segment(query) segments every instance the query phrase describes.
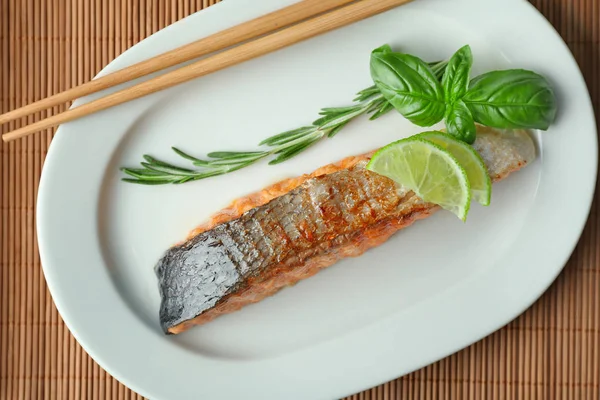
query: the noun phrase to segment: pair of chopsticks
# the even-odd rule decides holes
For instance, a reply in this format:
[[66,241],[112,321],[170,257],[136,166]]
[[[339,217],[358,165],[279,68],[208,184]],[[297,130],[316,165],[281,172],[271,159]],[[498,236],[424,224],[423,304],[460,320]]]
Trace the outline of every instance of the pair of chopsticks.
[[229,49],[122,90],[2,135],[2,139],[6,142],[27,136],[31,134],[180,84],[270,53],[305,40],[387,11],[412,0],[304,0],[287,7],[152,58],[14,110],[0,116],[0,125],[8,122],[147,75],[225,49]]

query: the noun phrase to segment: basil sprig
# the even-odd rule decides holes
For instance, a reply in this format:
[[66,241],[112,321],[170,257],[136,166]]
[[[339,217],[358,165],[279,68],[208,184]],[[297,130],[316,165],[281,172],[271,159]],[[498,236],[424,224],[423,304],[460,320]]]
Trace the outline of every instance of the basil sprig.
[[424,127],[432,126],[443,119],[449,133],[468,143],[474,143],[476,133],[475,122],[494,128],[547,130],[556,117],[556,100],[551,85],[544,77],[534,72],[518,69],[513,70],[493,71],[479,76],[469,81],[473,59],[470,46],[464,46],[451,57],[441,82],[435,76],[430,66],[416,56],[395,52],[386,44],[372,52],[370,65],[372,78],[376,86],[391,105],[412,123]]

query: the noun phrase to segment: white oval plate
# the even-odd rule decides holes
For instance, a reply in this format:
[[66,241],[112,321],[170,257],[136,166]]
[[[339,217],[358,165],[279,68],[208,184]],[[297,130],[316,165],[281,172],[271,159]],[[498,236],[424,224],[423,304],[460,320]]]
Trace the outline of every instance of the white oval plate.
[[[86,351],[108,372],[138,392],[153,399],[192,398],[246,398],[279,399],[339,398],[401,376],[461,349],[506,324],[533,303],[557,276],[576,244],[589,211],[595,185],[597,161],[596,131],[590,100],[576,63],[556,32],[527,2],[519,0],[420,0],[368,20],[192,82],[62,126],[54,140],[44,168],[38,203],[38,236],[44,270],[53,298],[65,322]],[[201,222],[235,198],[261,188],[281,178],[301,174],[349,155],[360,153],[420,131],[396,114],[371,123],[364,119],[351,124],[334,139],[325,141],[298,157],[275,168],[260,164],[233,174],[180,186],[145,187],[120,182],[119,166],[135,166],[145,152],[180,163],[170,150],[173,145],[199,155],[215,150],[250,149],[267,136],[312,122],[320,107],[346,105],[360,89],[370,85],[368,67],[370,50],[385,43],[430,60],[448,57],[463,44],[471,44],[475,58],[474,75],[495,68],[526,67],[546,75],[556,87],[560,103],[559,121],[547,132],[536,135],[541,154],[535,163],[494,187],[492,207],[474,207],[465,225],[448,213],[439,213],[394,236],[389,242],[359,258],[346,260],[264,301],[177,336],[164,336],[158,324],[159,297],[153,267],[163,252]],[[110,72],[294,2],[290,0],[228,0],[175,24],[143,41],[111,63],[102,73]]]

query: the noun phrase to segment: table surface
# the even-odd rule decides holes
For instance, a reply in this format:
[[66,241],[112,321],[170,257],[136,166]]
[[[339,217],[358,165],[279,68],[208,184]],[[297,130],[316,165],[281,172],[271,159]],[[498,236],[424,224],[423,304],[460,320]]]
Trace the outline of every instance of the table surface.
[[[598,204],[595,200],[590,217],[580,242],[560,277],[535,305],[506,327],[464,350],[417,372],[351,397],[355,399],[600,399],[600,275],[598,225]],[[53,304],[41,270],[35,234],[35,204],[41,168],[54,131],[49,130],[23,140],[0,145],[0,203],[2,228],[0,232],[0,399],[136,399],[141,397],[113,379],[86,354],[70,334]],[[129,47],[150,34],[196,11],[211,5],[216,0],[1,0],[0,5],[0,112],[7,111],[89,80],[105,65]],[[600,100],[600,0],[531,0],[561,34],[574,54],[585,76],[598,115]],[[2,127],[2,133],[37,120],[46,114],[40,114]],[[51,113],[62,111],[65,107],[56,107]]]

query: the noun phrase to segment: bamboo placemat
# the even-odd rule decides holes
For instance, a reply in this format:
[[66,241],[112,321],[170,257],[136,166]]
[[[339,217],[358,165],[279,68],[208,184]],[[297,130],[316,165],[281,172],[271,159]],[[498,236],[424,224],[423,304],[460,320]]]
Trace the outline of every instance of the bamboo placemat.
[[[413,374],[351,397],[355,399],[390,399],[600,399],[600,244],[598,240],[598,205],[595,201],[585,232],[565,270],[551,288],[532,308],[506,327],[467,349]],[[35,204],[41,168],[54,131],[50,131],[0,146],[1,215],[0,294],[0,399],[136,399],[141,397],[117,382],[91,360],[66,329],[49,296],[41,269],[35,234]],[[0,111],[5,112],[88,80],[117,55],[146,36],[192,13],[216,2],[211,0],[0,0]],[[597,113],[600,102],[600,0],[532,0],[533,4],[550,20],[571,48],[587,80]],[[2,130],[18,128],[24,121],[17,121]],[[39,119],[38,113],[27,122]]]

